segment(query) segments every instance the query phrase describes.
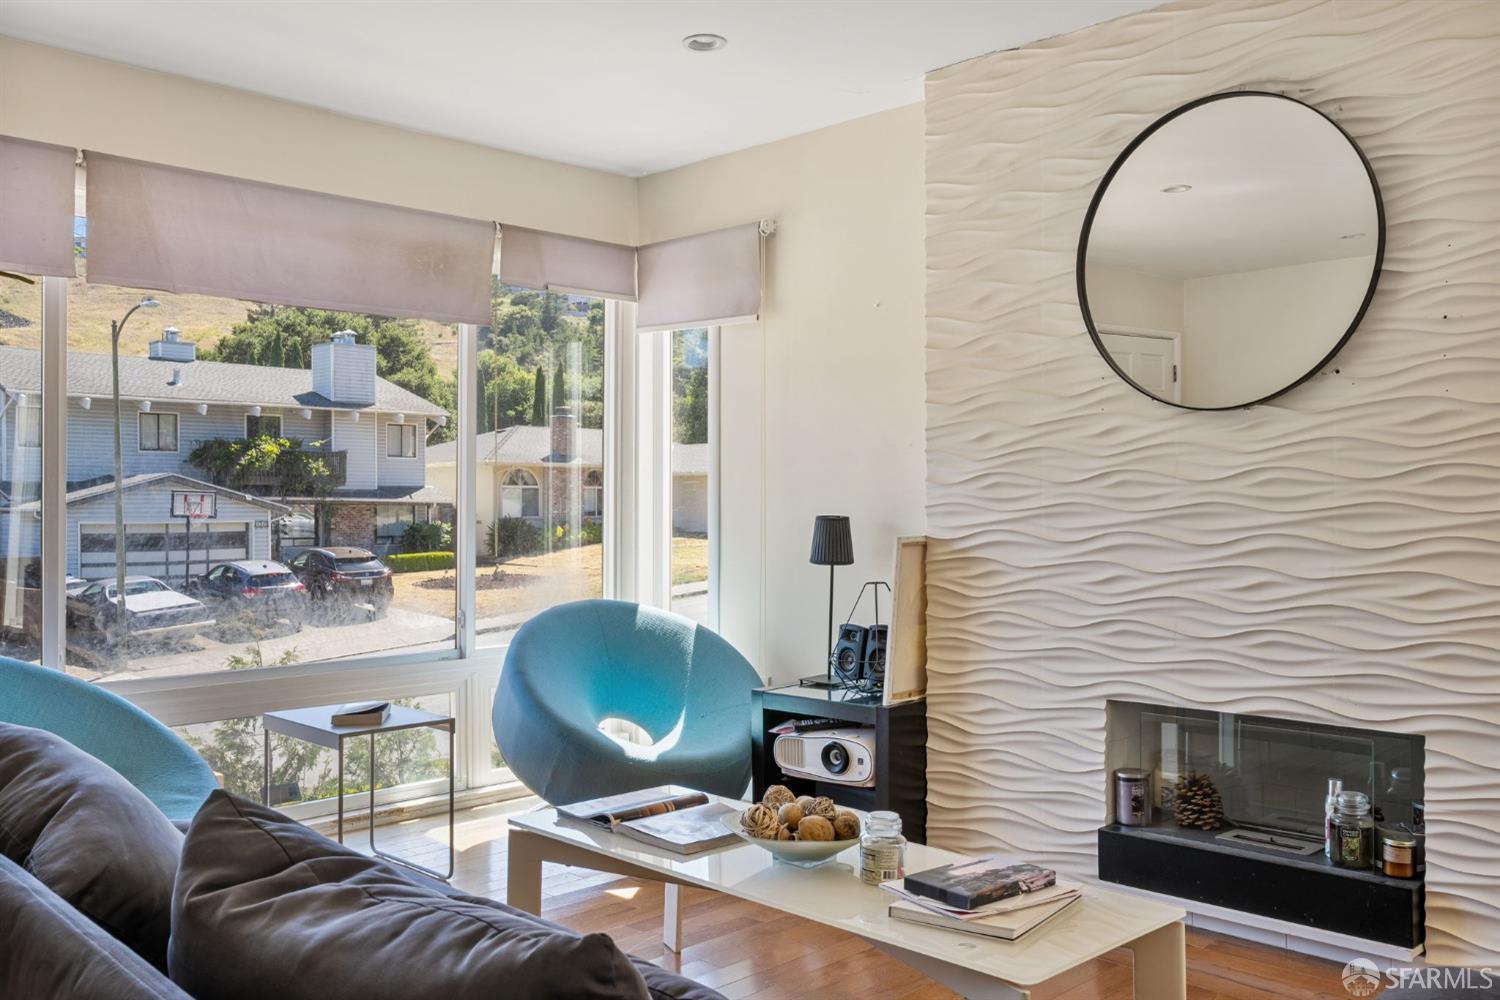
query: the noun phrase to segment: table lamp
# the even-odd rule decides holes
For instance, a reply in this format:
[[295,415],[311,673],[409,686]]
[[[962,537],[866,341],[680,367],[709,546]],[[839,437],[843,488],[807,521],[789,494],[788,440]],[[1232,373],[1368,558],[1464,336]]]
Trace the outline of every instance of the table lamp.
[[818,515],[815,519],[811,548],[810,563],[814,565],[825,565],[829,567],[829,603],[827,633],[827,652],[825,658],[825,675],[820,678],[815,676],[802,679],[802,685],[832,688],[837,686],[832,678],[831,663],[834,640],[834,574],[836,566],[854,563],[850,522],[848,515]]

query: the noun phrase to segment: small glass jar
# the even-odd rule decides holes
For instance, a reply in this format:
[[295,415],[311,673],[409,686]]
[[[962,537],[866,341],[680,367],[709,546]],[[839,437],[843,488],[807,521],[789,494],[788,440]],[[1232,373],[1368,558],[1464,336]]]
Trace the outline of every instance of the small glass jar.
[[906,840],[902,834],[901,818],[897,813],[888,811],[877,811],[869,814],[861,839],[860,855],[861,863],[861,878],[866,884],[875,885],[898,878],[904,877],[904,857]]
[[1417,845],[1415,837],[1403,831],[1397,830],[1386,830],[1381,833],[1381,869],[1385,875],[1395,878],[1411,879],[1417,877],[1416,849]]
[[1369,869],[1375,865],[1375,829],[1369,797],[1365,793],[1346,789],[1338,794],[1335,821],[1335,845],[1334,864],[1340,867],[1359,869]]

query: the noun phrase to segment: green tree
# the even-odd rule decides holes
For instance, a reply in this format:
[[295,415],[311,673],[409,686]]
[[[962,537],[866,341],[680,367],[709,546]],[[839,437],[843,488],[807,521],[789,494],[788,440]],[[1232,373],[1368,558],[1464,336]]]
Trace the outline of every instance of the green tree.
[[531,425],[536,426],[543,426],[547,423],[546,414],[546,381],[543,366],[537,365],[535,372]]
[[552,412],[558,407],[566,405],[567,397],[566,393],[565,370],[562,362],[558,362],[554,370],[552,396]]
[[482,432],[526,423],[533,412],[534,386],[532,376],[510,357],[488,349],[478,353],[477,364],[482,408],[479,423]]
[[210,350],[205,352],[205,359],[246,364],[271,364],[278,350],[284,363],[294,361],[305,368],[313,345],[327,341],[337,332],[352,329],[358,342],[376,347],[377,375],[445,409],[450,418],[446,426],[434,430],[428,439],[434,443],[452,439],[456,426],[456,389],[453,381],[440,374],[426,341],[413,321],[375,317],[351,313],[296,307],[264,305],[252,308],[244,322],[238,324]]

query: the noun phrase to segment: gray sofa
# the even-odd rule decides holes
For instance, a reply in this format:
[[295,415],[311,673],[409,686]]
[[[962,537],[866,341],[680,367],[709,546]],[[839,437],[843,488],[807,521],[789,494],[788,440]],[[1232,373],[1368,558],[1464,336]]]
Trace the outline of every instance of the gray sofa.
[[481,897],[470,896],[338,845],[275,811],[215,790],[184,834],[117,773],[54,734],[0,722],[0,929],[0,996],[38,1000],[208,1000],[275,997],[279,1000],[457,1000],[461,998],[630,998],[634,1000],[723,1000],[720,994],[648,962],[623,954],[606,934],[580,934]]

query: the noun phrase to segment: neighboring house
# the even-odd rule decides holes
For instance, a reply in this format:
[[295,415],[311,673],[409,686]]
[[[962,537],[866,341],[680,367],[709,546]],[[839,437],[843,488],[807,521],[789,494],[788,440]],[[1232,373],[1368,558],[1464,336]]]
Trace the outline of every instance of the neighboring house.
[[[481,529],[503,516],[521,518],[549,527],[597,520],[603,517],[603,433],[601,429],[579,427],[570,409],[563,407],[555,410],[549,427],[515,426],[479,435],[476,441],[476,520]],[[708,444],[673,444],[673,530],[682,534],[707,534],[707,514]],[[457,442],[449,442],[428,448],[429,478],[437,487],[451,493],[455,488]]]
[[[195,347],[171,331],[150,346],[150,357],[121,357],[122,441],[128,572],[177,578],[206,559],[287,557],[298,548],[316,544],[349,544],[387,551],[411,521],[431,519],[435,506],[451,504],[451,498],[427,486],[426,461],[428,427],[447,421],[443,409],[377,376],[375,348],[356,343],[351,332],[314,346],[310,370],[197,361]],[[67,381],[68,573],[90,579],[112,575],[115,570],[112,385],[109,355],[69,353]],[[36,350],[0,347],[0,494],[0,510],[36,511],[41,457],[40,363]],[[263,434],[299,439],[325,459],[333,473],[331,493],[318,497],[285,496],[275,480],[252,481],[235,490],[206,482],[207,473],[188,464],[189,455],[203,441],[252,438]],[[38,531],[22,518],[0,518],[0,543],[0,558],[32,558],[38,554]],[[217,493],[217,515],[190,528],[171,516],[173,491]]]

